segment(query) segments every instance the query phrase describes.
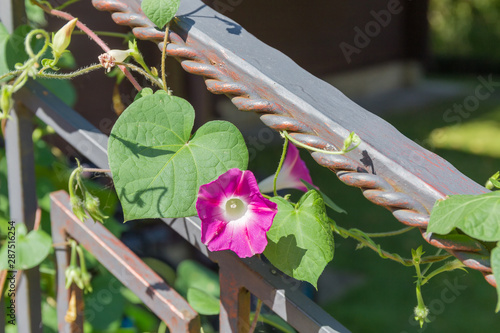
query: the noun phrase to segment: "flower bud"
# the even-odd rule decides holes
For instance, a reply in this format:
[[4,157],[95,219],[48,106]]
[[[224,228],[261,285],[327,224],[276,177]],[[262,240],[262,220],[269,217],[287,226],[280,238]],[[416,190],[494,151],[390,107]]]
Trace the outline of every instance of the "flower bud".
[[91,283],[91,274],[87,272],[89,271],[83,271],[82,269],[81,274],[81,280],[84,287],[83,289],[85,293],[91,293],[93,290]]
[[68,266],[66,269],[65,273],[66,281],[65,288],[68,290],[73,282],[81,289],[85,288],[82,280],[81,271],[80,267],[74,266]]
[[114,60],[114,62],[122,62],[131,55],[132,50],[128,49],[129,50],[116,50],[114,49],[107,52]]
[[157,71],[156,67],[151,67],[151,74],[152,72],[153,76],[158,77],[158,69]]
[[494,190],[495,188],[500,189],[500,172],[496,172],[493,176],[489,178],[485,185],[485,187],[489,190]]
[[132,39],[134,40],[129,41],[128,45],[130,53],[131,56],[139,63],[141,63],[143,60],[142,54],[140,52],[138,48],[136,39]]
[[95,222],[99,222],[103,223],[104,219],[108,218],[101,210],[99,206],[100,204],[99,198],[94,196],[87,192],[85,196],[85,207],[90,216]]
[[419,322],[421,329],[425,322],[430,322],[429,318],[428,320],[429,311],[427,307],[423,306],[416,306],[414,309],[415,320]]
[[76,195],[70,197],[70,202],[72,210],[75,215],[79,220],[83,221],[88,218],[88,216],[85,211],[83,205],[83,201]]
[[1,109],[3,113],[0,117],[0,119],[3,118],[7,117],[8,114],[12,106],[11,90],[12,86],[8,85],[4,85],[1,90],[0,95],[0,109]]
[[71,40],[71,35],[76,25],[78,19],[76,18],[67,23],[58,31],[57,31],[53,37],[52,42],[53,55],[55,59],[59,59],[62,54],[66,49],[69,45]]

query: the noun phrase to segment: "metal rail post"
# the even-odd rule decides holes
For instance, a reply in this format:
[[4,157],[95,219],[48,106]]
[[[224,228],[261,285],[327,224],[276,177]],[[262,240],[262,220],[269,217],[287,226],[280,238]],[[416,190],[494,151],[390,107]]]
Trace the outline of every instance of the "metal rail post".
[[219,318],[220,318],[220,332],[224,333],[228,333],[232,332],[237,333],[248,333],[250,326],[249,318],[250,314],[250,301],[251,299],[249,291],[242,286],[233,273],[232,268],[219,262],[220,291],[220,296],[221,310]]
[[[82,290],[73,284],[69,289],[65,289],[65,273],[70,261],[69,246],[65,244],[67,240],[68,236],[64,227],[61,219],[52,218],[52,211],[51,209],[52,231],[52,238],[53,244],[58,244],[55,246],[55,250],[57,273],[57,305],[58,327],[58,331],[64,333],[79,333],[83,332],[84,308]],[[71,305],[75,311],[73,321],[69,323],[64,319],[66,315]]]
[[2,0],[0,4],[0,20],[10,33],[13,32],[16,27],[22,24],[26,23],[25,4],[25,0]]
[[[32,230],[34,226],[37,203],[35,187],[35,179],[34,158],[32,136],[33,124],[32,120],[33,114],[23,106],[17,103],[15,109],[11,113],[11,119],[7,120],[6,131],[6,149],[10,211],[10,218],[17,224],[24,223],[28,230]],[[37,267],[24,271],[18,285],[16,296],[16,320],[19,331],[25,333],[42,332],[40,274]]]

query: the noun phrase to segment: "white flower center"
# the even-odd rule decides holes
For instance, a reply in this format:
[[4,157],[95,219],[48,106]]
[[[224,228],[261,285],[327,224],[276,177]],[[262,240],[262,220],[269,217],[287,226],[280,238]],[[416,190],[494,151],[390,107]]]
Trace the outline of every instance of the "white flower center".
[[237,198],[231,198],[233,199],[229,199],[226,203],[226,217],[230,220],[236,220],[244,216],[247,210],[247,206],[241,199]]

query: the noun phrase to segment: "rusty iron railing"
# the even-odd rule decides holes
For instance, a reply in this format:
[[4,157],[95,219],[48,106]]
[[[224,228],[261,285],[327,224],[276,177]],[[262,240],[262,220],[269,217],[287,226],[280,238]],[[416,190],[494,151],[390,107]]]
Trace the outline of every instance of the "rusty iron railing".
[[[74,239],[86,249],[120,281],[133,292],[162,320],[167,324],[171,332],[200,332],[200,324],[198,315],[181,296],[128,248],[100,223],[95,223],[90,219],[82,222],[73,214],[69,201],[69,195],[63,191],[51,193],[51,206],[52,236],[54,244],[59,244],[55,247],[57,266],[57,298],[58,328],[59,332],[83,333],[83,326],[84,308],[81,289],[74,286],[69,289],[65,289],[65,271],[70,262],[69,246],[60,244],[67,243],[68,238]],[[70,300],[71,296],[75,297],[72,310],[76,315],[75,321],[67,322],[65,318],[69,308]],[[116,286],[114,292],[119,292]]]
[[[401,223],[419,228],[425,240],[434,246],[447,250],[463,262],[466,266],[480,271],[491,285],[496,286],[489,261],[489,252],[483,244],[467,236],[453,238],[426,233],[430,212],[436,200],[455,194],[477,194],[488,192],[485,188],[466,177],[445,160],[421,147],[404,136],[388,123],[354,103],[332,86],[316,78],[299,67],[288,57],[258,40],[233,21],[215,11],[199,0],[186,0],[181,2],[178,19],[170,29],[167,49],[168,55],[176,57],[187,72],[203,76],[208,90],[213,93],[227,95],[239,110],[258,112],[265,124],[276,130],[288,130],[296,140],[312,147],[329,150],[342,146],[343,139],[353,130],[364,140],[360,147],[347,155],[329,155],[313,151],[312,156],[319,164],[333,170],[343,183],[360,188],[367,199],[390,210]],[[140,10],[140,0],[93,0],[93,5],[98,9],[112,12],[112,18],[117,24],[130,26],[136,38],[154,41],[162,49],[164,36]],[[237,33],[228,33],[228,27],[237,27]]]
[[[313,152],[312,156],[320,164],[330,169],[346,184],[360,188],[367,199],[390,210],[401,223],[420,228],[424,239],[434,246],[445,249],[472,268],[481,271],[490,284],[495,285],[489,261],[489,253],[482,243],[468,237],[450,239],[444,236],[429,235],[425,233],[430,211],[435,201],[451,194],[480,194],[486,189],[464,176],[445,160],[415,144],[384,121],[355,104],[333,87],[309,74],[284,55],[259,41],[234,22],[211,9],[198,0],[182,0],[178,18],[169,33],[168,55],[177,58],[187,72],[203,76],[209,92],[227,95],[240,110],[258,112],[265,124],[276,130],[288,130],[296,140],[310,146],[328,150],[339,146],[350,131],[354,131],[364,140],[360,148],[346,155],[336,156]],[[212,260],[218,263],[221,285],[221,332],[244,332],[248,329],[249,292],[261,299],[276,313],[301,332],[348,332],[344,327],[296,289],[294,282],[276,274],[271,266],[255,258],[243,260],[227,252],[209,253],[200,240],[200,222],[195,216],[191,218],[163,220],[172,228]],[[31,136],[32,112],[40,119],[55,129],[57,133],[100,168],[108,168],[106,147],[108,138],[83,118],[35,82],[30,82],[14,96],[18,102],[6,129],[6,139],[9,181],[9,200],[11,204],[11,218],[32,228],[36,206],[33,151]],[[93,253],[120,278],[124,271],[131,270],[133,278],[123,282],[140,296],[172,328],[196,329],[198,322],[196,313],[150,270],[116,240],[110,237],[102,226],[78,221],[68,209],[67,194],[59,192],[52,195],[52,210],[55,233],[54,242],[64,242],[66,235],[73,237]],[[97,9],[110,11],[115,23],[131,26],[136,37],[160,43],[164,37],[140,11],[140,0],[92,0]],[[38,332],[41,324],[39,278],[37,268],[27,272],[18,292],[18,320],[20,332]],[[61,289],[64,283],[62,270],[69,262],[65,248],[58,248],[58,311],[61,316],[67,309],[71,293],[79,300],[78,291]],[[70,327],[59,319],[62,332],[72,332]],[[136,269],[146,269],[148,279],[138,276]],[[128,254],[134,263],[124,263],[119,256]],[[73,326],[80,325],[82,317],[78,317]],[[168,289],[156,289],[154,283],[158,284]],[[147,299],[148,293],[155,295],[154,300]]]
[[[278,274],[272,266],[255,258],[242,260],[228,251],[217,253],[210,253],[200,239],[200,220],[196,217],[179,219],[164,219],[165,223],[212,260],[220,265],[219,274],[221,286],[221,299],[220,332],[244,332],[248,330],[249,307],[250,293],[259,298],[277,314],[301,332],[350,332],[316,304],[300,292],[296,281]],[[18,92],[16,97],[41,120],[53,127],[58,134],[100,168],[108,168],[108,161],[106,151],[108,138],[81,116],[36,82],[28,82],[24,88]],[[120,255],[122,249],[126,254],[131,252],[116,245],[117,241],[110,236],[100,237],[101,243],[92,243],[91,240],[105,232],[103,227],[95,225],[90,221],[85,224],[80,223],[69,209],[69,198],[63,193],[59,192],[52,195],[52,216],[53,240],[56,245],[65,241],[59,229],[64,229],[67,234],[81,243],[119,279],[122,271],[116,271],[117,261],[107,262],[107,255],[101,255],[110,248]],[[66,250],[62,249],[58,252],[58,304],[62,303],[58,309],[59,324],[64,326],[64,315],[67,310],[70,292],[64,289],[64,269],[68,263]],[[132,276],[127,286],[142,285],[144,289],[146,284]],[[60,332],[73,332],[69,324]],[[157,309],[152,304],[151,309],[156,313]],[[156,287],[151,283],[150,287],[153,291]],[[144,265],[137,262],[135,265]],[[37,332],[34,330],[25,332]]]

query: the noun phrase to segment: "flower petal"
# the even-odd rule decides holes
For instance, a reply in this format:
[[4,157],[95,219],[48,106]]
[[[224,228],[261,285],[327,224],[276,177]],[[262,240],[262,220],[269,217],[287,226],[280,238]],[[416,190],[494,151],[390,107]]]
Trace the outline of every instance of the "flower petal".
[[[276,183],[277,190],[295,188],[307,192],[307,187],[301,182],[301,178],[312,185],[312,179],[305,163],[300,157],[299,151],[291,142],[288,146],[286,157]],[[259,183],[260,190],[264,193],[269,193],[273,192],[273,185],[275,173],[272,176],[268,177]]]
[[[231,169],[214,181],[200,187],[196,207],[201,221],[201,239],[210,251],[232,250],[240,257],[250,257],[257,253],[262,253],[267,245],[266,233],[270,228],[277,211],[277,205],[261,195],[254,176],[250,171],[242,171],[238,169]],[[243,201],[246,205],[246,210],[242,217],[232,220],[227,219],[232,214],[226,214],[226,202],[230,199],[237,199]]]

